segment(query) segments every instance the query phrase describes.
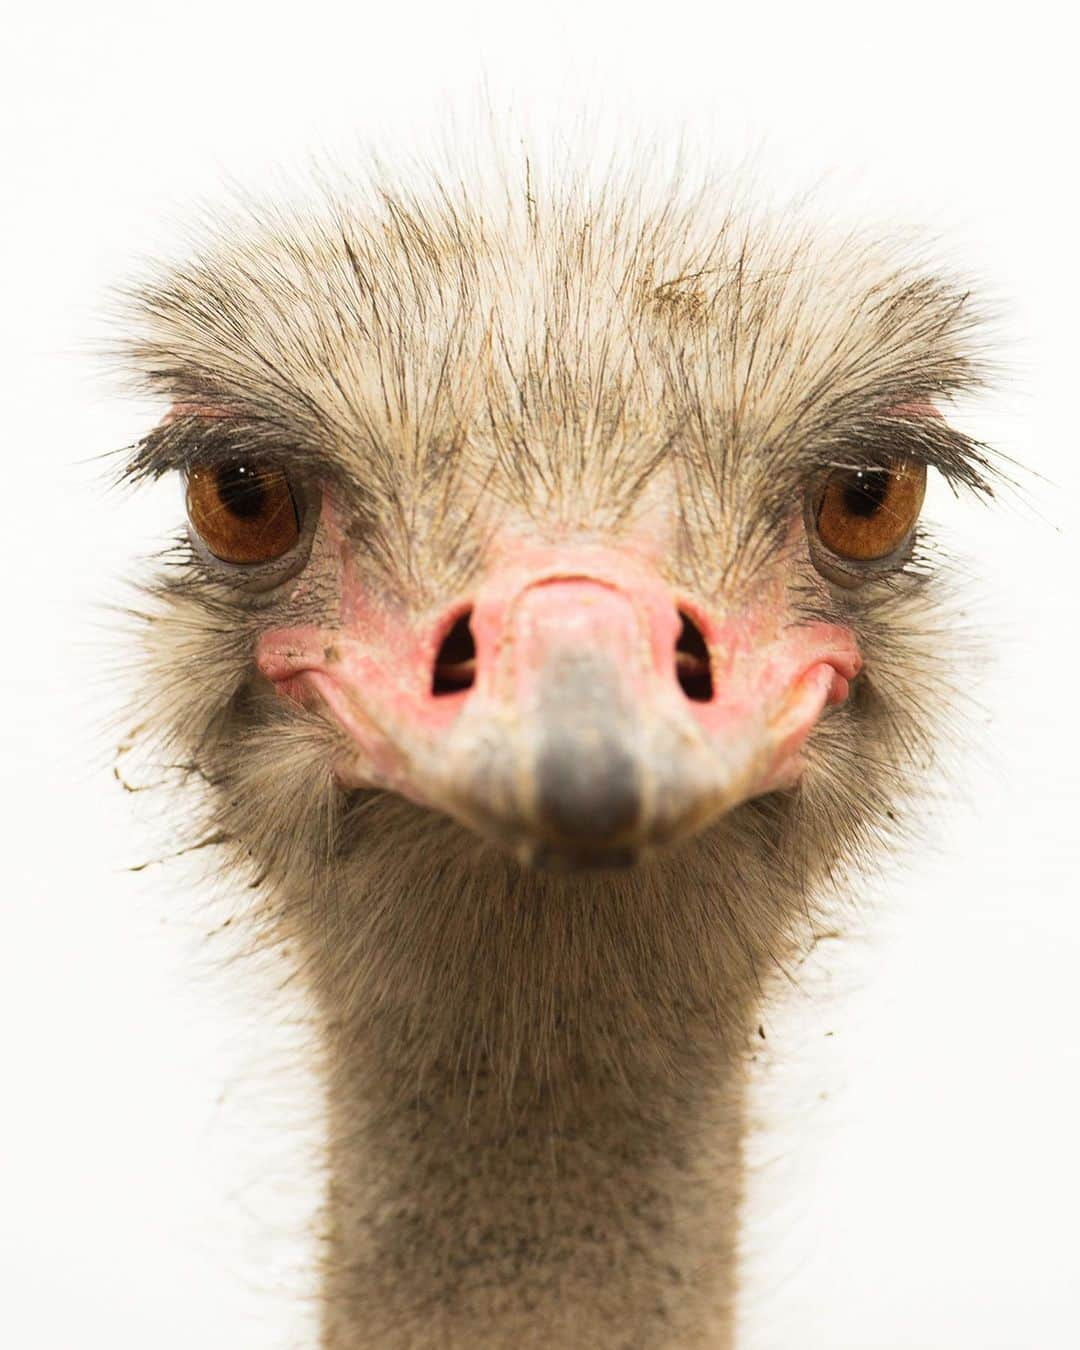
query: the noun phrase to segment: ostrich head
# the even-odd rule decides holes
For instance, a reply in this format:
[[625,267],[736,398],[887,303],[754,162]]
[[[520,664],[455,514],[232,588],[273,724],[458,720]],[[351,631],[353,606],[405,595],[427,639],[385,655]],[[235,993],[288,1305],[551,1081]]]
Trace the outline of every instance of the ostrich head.
[[589,1073],[598,1074],[634,1039],[684,1054],[689,1023],[730,1028],[769,961],[782,955],[823,882],[883,836],[932,749],[950,666],[936,556],[918,518],[928,472],[985,491],[987,455],[944,417],[947,401],[976,382],[975,317],[964,291],[870,241],[823,241],[801,226],[748,221],[717,188],[651,208],[629,181],[591,191],[579,184],[496,193],[382,191],[330,205],[317,217],[252,219],[140,293],[132,360],[168,411],[134,452],[133,476],[182,475],[189,525],[156,582],[147,631],[153,718],[203,792],[204,823],[254,881],[264,930],[302,940],[330,1014],[387,1029],[384,1059],[415,1084],[418,1065],[547,1069],[591,1030]]

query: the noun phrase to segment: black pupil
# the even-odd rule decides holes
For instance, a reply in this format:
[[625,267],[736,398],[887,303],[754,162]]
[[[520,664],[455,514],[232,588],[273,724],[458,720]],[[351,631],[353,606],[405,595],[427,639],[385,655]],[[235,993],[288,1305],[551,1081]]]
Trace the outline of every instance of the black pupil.
[[233,462],[224,465],[216,472],[216,487],[222,504],[233,515],[242,519],[255,519],[262,513],[266,500],[265,475],[260,473],[250,465],[240,462]]
[[890,478],[888,472],[879,470],[866,471],[858,470],[851,475],[843,485],[843,500],[846,511],[850,514],[866,518],[872,517],[882,508],[888,493]]

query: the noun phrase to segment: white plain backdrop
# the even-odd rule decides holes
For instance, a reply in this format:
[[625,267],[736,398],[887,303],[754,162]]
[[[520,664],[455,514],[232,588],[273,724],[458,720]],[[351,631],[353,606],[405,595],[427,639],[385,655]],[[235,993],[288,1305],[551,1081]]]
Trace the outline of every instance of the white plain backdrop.
[[1077,658],[1077,324],[1074,39],[1055,5],[781,5],[595,4],[207,5],[185,5],[38,5],[4,21],[0,65],[3,209],[3,612],[0,914],[0,1345],[16,1350],[147,1347],[273,1350],[314,1345],[307,1231],[318,1198],[312,1089],[274,975],[224,968],[178,867],[127,871],[152,851],[111,771],[109,717],[122,702],[124,651],[101,607],[180,518],[174,487],[130,497],[106,490],[102,453],[135,440],[153,412],[115,396],[89,352],[109,286],[175,237],[174,223],[236,181],[259,190],[315,153],[346,162],[358,146],[424,146],[451,110],[488,106],[542,130],[584,109],[627,127],[634,143],[689,128],[694,146],[720,166],[753,158],[780,195],[819,183],[838,220],[925,225],[1002,300],[1008,379],[968,425],[1038,473],[993,508],[935,498],[929,507],[978,580],[978,616],[996,660],[979,685],[965,772],[949,803],[928,811],[926,844],[866,887],[865,922],[848,940],[821,944],[783,1005],[768,1013],[756,1076],[740,1350],[1063,1350],[1080,1345],[1080,1127]]

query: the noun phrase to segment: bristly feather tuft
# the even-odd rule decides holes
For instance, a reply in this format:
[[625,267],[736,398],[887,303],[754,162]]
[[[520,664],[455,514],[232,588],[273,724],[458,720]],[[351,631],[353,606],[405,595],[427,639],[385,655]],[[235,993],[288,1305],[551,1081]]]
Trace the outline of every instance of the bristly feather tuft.
[[[648,185],[638,172],[592,186],[583,175],[542,184],[528,165],[496,194],[435,181],[425,197],[381,180],[296,217],[251,209],[241,231],[207,241],[194,259],[130,294],[125,360],[150,392],[181,413],[145,438],[129,464],[133,476],[153,475],[219,454],[281,454],[347,489],[362,525],[357,541],[407,586],[446,587],[477,557],[471,542],[493,505],[566,527],[628,522],[660,465],[676,462],[684,505],[686,557],[707,558],[745,500],[759,505],[753,531],[772,538],[792,491],[811,472],[898,445],[957,484],[989,492],[992,472],[987,449],[944,423],[911,418],[906,411],[971,390],[982,380],[982,316],[966,288],[872,240],[815,233],[798,219],[756,217],[719,184],[691,191],[678,181]],[[744,539],[744,557],[769,540]]]

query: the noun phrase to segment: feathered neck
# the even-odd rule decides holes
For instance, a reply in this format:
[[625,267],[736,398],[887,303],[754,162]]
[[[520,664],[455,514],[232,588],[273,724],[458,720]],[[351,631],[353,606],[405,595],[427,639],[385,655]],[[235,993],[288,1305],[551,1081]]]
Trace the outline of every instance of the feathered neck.
[[[328,1346],[710,1346],[730,1345],[735,1221],[739,1195],[742,1048],[757,993],[747,965],[748,949],[717,940],[717,911],[728,907],[710,868],[693,866],[691,855],[659,868],[569,877],[527,873],[497,858],[453,853],[455,830],[431,840],[409,867],[386,860],[351,895],[337,894],[338,923],[307,933],[306,957],[324,1015],[330,1171],[325,1269],[325,1344]],[[419,867],[415,860],[441,855],[442,866]]]

